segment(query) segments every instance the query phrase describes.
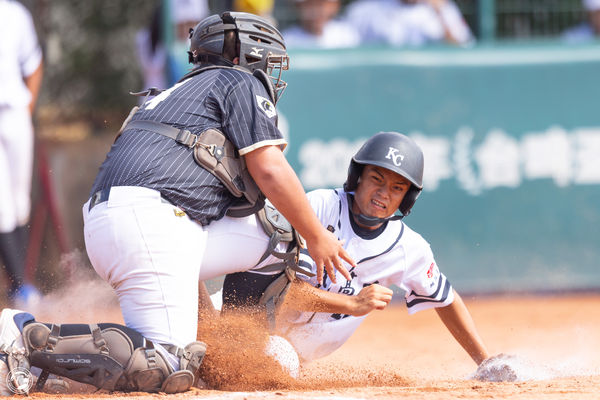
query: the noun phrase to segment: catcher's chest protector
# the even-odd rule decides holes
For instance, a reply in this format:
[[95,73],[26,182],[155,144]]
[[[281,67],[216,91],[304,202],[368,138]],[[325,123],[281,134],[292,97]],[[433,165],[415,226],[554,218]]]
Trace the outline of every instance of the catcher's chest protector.
[[[233,217],[244,217],[254,214],[265,205],[265,197],[248,171],[244,158],[240,156],[236,148],[222,132],[216,129],[209,129],[196,135],[185,129],[178,129],[169,125],[154,121],[144,120],[130,121],[139,108],[135,105],[123,123],[117,137],[126,129],[142,129],[169,137],[193,150],[193,156],[196,163],[211,173],[220,180],[233,196],[244,199],[246,201],[236,203],[227,210],[227,215]],[[236,66],[232,67],[213,65],[195,69],[183,77],[179,82],[183,81],[208,70],[219,69],[235,69],[249,74],[247,69]],[[271,81],[263,71],[257,70],[253,75],[262,83],[274,102],[275,94]],[[146,96],[159,94],[163,91],[152,88],[145,91],[131,94],[138,96],[144,95]]]

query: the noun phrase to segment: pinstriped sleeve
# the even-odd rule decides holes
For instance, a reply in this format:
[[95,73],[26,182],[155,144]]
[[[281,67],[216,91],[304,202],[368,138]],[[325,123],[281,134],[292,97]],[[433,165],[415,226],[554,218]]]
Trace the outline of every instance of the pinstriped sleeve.
[[277,127],[277,112],[266,91],[259,80],[248,74],[243,74],[239,83],[232,88],[225,101],[225,109],[228,116],[225,121],[224,126],[225,132],[239,151],[243,155],[257,148],[267,145],[277,145],[285,147],[286,143],[281,133]]

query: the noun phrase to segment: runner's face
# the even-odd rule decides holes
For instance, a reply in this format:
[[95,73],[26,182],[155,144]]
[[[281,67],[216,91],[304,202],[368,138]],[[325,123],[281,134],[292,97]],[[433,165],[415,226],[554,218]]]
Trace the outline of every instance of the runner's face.
[[354,196],[353,211],[370,217],[387,218],[393,215],[400,205],[411,184],[407,179],[392,171],[381,167],[371,165],[367,165],[363,170]]

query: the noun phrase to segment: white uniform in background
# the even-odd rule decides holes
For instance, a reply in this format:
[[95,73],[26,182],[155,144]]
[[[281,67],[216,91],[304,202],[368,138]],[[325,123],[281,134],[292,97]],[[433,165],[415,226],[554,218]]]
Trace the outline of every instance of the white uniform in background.
[[360,42],[360,38],[357,31],[351,25],[339,20],[331,20],[323,27],[323,34],[319,36],[313,34],[298,25],[293,26],[282,32],[287,48],[322,48],[326,49],[339,48],[344,48],[358,46]]
[[[172,58],[179,61],[186,60],[189,43],[187,36],[183,39],[177,36],[179,25],[191,24],[191,28],[199,21],[209,15],[208,4],[206,0],[169,0],[170,27],[173,31],[173,42],[169,44],[172,48],[167,48],[163,35],[165,21],[163,1],[158,5],[153,16],[150,25],[140,30],[136,34],[135,42],[138,59],[143,77],[143,90],[153,87],[160,89],[165,89],[173,85],[181,76],[179,71],[169,70],[177,65]],[[152,38],[153,33],[157,35],[156,42],[153,47]],[[140,105],[144,99],[140,98]],[[184,29],[186,34],[189,29]]]
[[[388,287],[394,284],[406,292],[405,298],[409,314],[430,308],[447,306],[453,302],[454,298],[453,290],[450,283],[438,268],[428,242],[399,220],[389,221],[383,228],[367,233],[351,221],[348,204],[347,193],[341,189],[333,190],[322,189],[308,193],[310,203],[324,226],[331,226],[338,238],[344,241],[346,250],[358,264],[356,268],[351,269],[352,281],[348,281],[338,274],[334,285],[329,278],[324,278],[323,290],[350,295],[357,295],[363,287],[376,283]],[[354,332],[366,316],[358,317],[337,314],[304,312],[289,322],[290,326],[281,332],[294,346],[302,360],[307,361],[326,356],[341,346]],[[308,255],[302,253],[300,265],[304,268],[310,267],[313,273],[317,271],[315,265]],[[299,274],[299,277],[318,287],[316,279]]]
[[[29,87],[36,91],[41,80],[42,55],[31,15],[21,3],[11,0],[0,0],[0,264],[3,268],[9,285],[7,296],[9,300],[19,307],[26,307],[39,301],[40,295],[36,287],[26,281],[25,271],[26,267],[25,263],[28,234],[27,226],[31,207],[31,190],[34,148],[34,138],[30,107],[37,93],[31,93]],[[28,86],[24,80],[33,77]]]
[[8,0],[0,0],[0,199],[0,232],[9,232],[28,221],[31,203],[30,196],[33,159],[33,131],[29,106],[31,95],[23,80],[35,72],[42,62],[42,53],[39,45],[31,16],[20,2]]
[[473,40],[473,36],[459,9],[452,0],[447,0],[438,14],[433,7],[426,2],[419,2],[415,4],[406,4],[399,0],[359,0],[349,5],[346,14],[347,21],[358,30],[362,43],[382,43],[395,46],[421,46],[429,43],[444,42],[445,38],[444,26],[448,29],[454,39],[460,44],[466,44]]
[[584,8],[589,15],[587,16],[587,20],[576,26],[568,29],[562,34],[562,38],[567,42],[571,44],[575,44],[589,42],[594,40],[600,38],[600,35],[597,35],[593,25],[590,22],[590,18],[593,13],[600,13],[600,0],[583,0],[583,4]]

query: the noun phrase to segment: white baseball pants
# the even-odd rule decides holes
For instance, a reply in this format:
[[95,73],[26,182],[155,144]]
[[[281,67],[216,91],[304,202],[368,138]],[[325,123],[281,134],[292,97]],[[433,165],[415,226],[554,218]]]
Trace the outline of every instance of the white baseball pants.
[[[200,280],[209,280],[226,274],[250,270],[256,265],[268,247],[269,238],[254,215],[242,218],[234,218],[226,216],[219,220],[212,222],[203,228],[208,232],[207,244],[200,272]],[[257,268],[282,261],[271,255],[257,266]],[[279,252],[285,252],[286,243],[280,243],[275,250]]]
[[[198,281],[210,279],[230,273],[248,270],[255,266],[267,248],[269,239],[259,225],[254,215],[244,218],[225,217],[204,227],[190,219],[178,208],[162,201],[158,191],[141,187],[123,187],[112,187],[108,199],[89,210],[89,201],[83,206],[84,234],[87,253],[96,272],[114,288],[119,300],[125,324],[154,342],[174,344],[182,347],[196,339],[198,304]],[[279,261],[271,256],[259,266]],[[280,244],[276,251],[284,251],[285,244]]]
[[198,307],[198,278],[207,235],[201,225],[191,220],[176,207],[162,201],[158,191],[140,187],[113,187],[107,200],[89,210],[89,200],[83,207],[85,244],[89,258],[97,273],[113,287],[118,296],[125,324],[155,342],[173,344],[182,347],[196,340]]
[[26,106],[17,108],[0,105],[0,233],[12,232],[16,227],[25,225],[29,218],[31,203],[30,197],[33,165],[33,130],[30,113]]

